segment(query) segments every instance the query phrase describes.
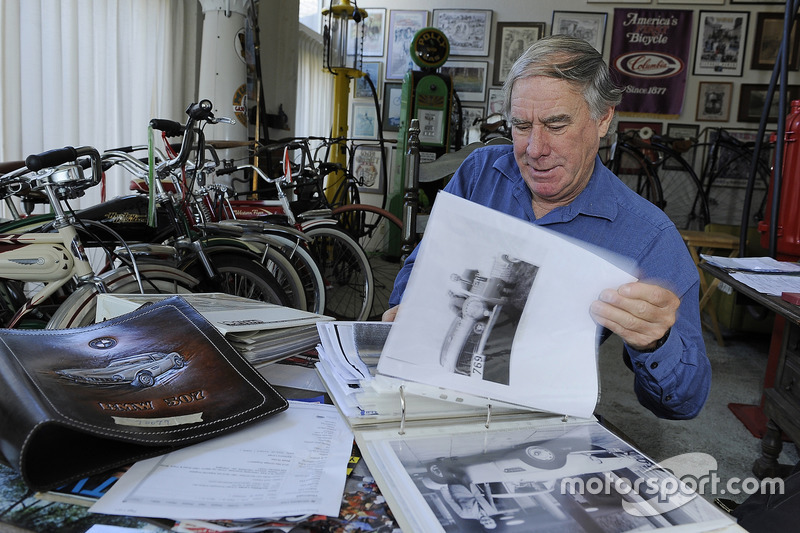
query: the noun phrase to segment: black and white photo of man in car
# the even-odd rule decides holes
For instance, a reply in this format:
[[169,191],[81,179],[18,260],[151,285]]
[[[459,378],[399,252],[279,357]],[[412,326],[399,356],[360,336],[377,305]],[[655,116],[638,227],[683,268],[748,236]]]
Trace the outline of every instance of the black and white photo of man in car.
[[539,267],[505,254],[494,258],[494,263],[488,273],[475,269],[467,269],[460,275],[453,273],[449,292],[451,309],[455,315],[441,349],[440,363],[448,371],[508,385],[509,381],[509,367],[512,342],[535,277]]

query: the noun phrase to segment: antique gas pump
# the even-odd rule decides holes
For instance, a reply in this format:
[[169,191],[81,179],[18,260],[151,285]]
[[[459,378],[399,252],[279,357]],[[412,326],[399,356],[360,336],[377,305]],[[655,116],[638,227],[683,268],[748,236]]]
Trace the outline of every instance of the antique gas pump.
[[[450,142],[450,118],[453,104],[452,79],[435,71],[448,60],[450,47],[448,39],[441,30],[429,26],[417,32],[411,41],[410,48],[411,59],[423,70],[418,71],[410,70],[405,74],[402,91],[400,123],[398,137],[398,154],[406,154],[409,126],[412,119],[419,120],[419,161],[423,163],[432,161],[448,151]],[[398,191],[389,201],[390,210],[400,216],[404,189],[405,165],[405,157],[400,157],[400,172],[395,176],[396,182],[392,190]],[[434,188],[440,184],[432,184]]]
[[[323,35],[324,53],[323,64],[325,69],[335,76],[334,87],[333,123],[331,133],[332,138],[346,138],[348,129],[348,116],[350,79],[362,77],[362,47],[364,26],[363,21],[367,16],[367,12],[356,5],[351,5],[350,0],[340,0],[335,3],[331,0],[329,8],[321,13],[327,17]],[[346,169],[348,162],[346,142],[344,140],[330,150],[330,163],[337,163]],[[331,196],[338,190],[338,186],[344,178],[343,170],[328,175],[327,190]]]

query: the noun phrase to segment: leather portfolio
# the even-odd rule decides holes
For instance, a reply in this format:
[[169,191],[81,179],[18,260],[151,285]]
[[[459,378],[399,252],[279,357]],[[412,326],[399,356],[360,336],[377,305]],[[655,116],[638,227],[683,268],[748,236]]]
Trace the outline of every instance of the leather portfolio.
[[180,297],[171,297],[114,319],[81,328],[54,330],[0,330],[0,450],[11,466],[18,470],[25,483],[34,490],[50,490],[67,482],[205,440],[285,410],[289,404],[225,339],[208,321]]

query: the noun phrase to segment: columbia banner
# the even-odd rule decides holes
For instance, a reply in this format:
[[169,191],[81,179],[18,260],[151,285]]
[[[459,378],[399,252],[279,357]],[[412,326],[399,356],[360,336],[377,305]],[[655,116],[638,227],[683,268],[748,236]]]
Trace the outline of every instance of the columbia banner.
[[624,113],[677,116],[682,112],[691,42],[693,12],[688,10],[638,9],[616,8],[614,16],[610,64],[624,90],[624,97],[617,110]]

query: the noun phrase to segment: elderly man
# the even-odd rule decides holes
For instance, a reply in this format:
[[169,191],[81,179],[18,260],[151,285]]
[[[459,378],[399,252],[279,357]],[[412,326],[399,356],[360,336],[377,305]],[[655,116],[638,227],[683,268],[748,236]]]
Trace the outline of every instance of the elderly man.
[[[705,402],[710,388],[710,365],[707,358],[699,320],[699,275],[677,229],[663,212],[627,187],[603,165],[597,155],[600,141],[607,133],[614,117],[614,109],[621,99],[621,90],[614,85],[601,55],[585,41],[558,34],[537,41],[514,64],[504,85],[504,109],[512,129],[513,145],[482,147],[467,158],[444,189],[451,193],[633,259],[640,270],[635,273],[640,281],[602,292],[589,310],[597,324],[623,338],[626,359],[634,373],[634,388],[640,403],[659,417],[677,419],[695,418]],[[416,256],[415,249],[399,273],[384,320],[393,321]]]

